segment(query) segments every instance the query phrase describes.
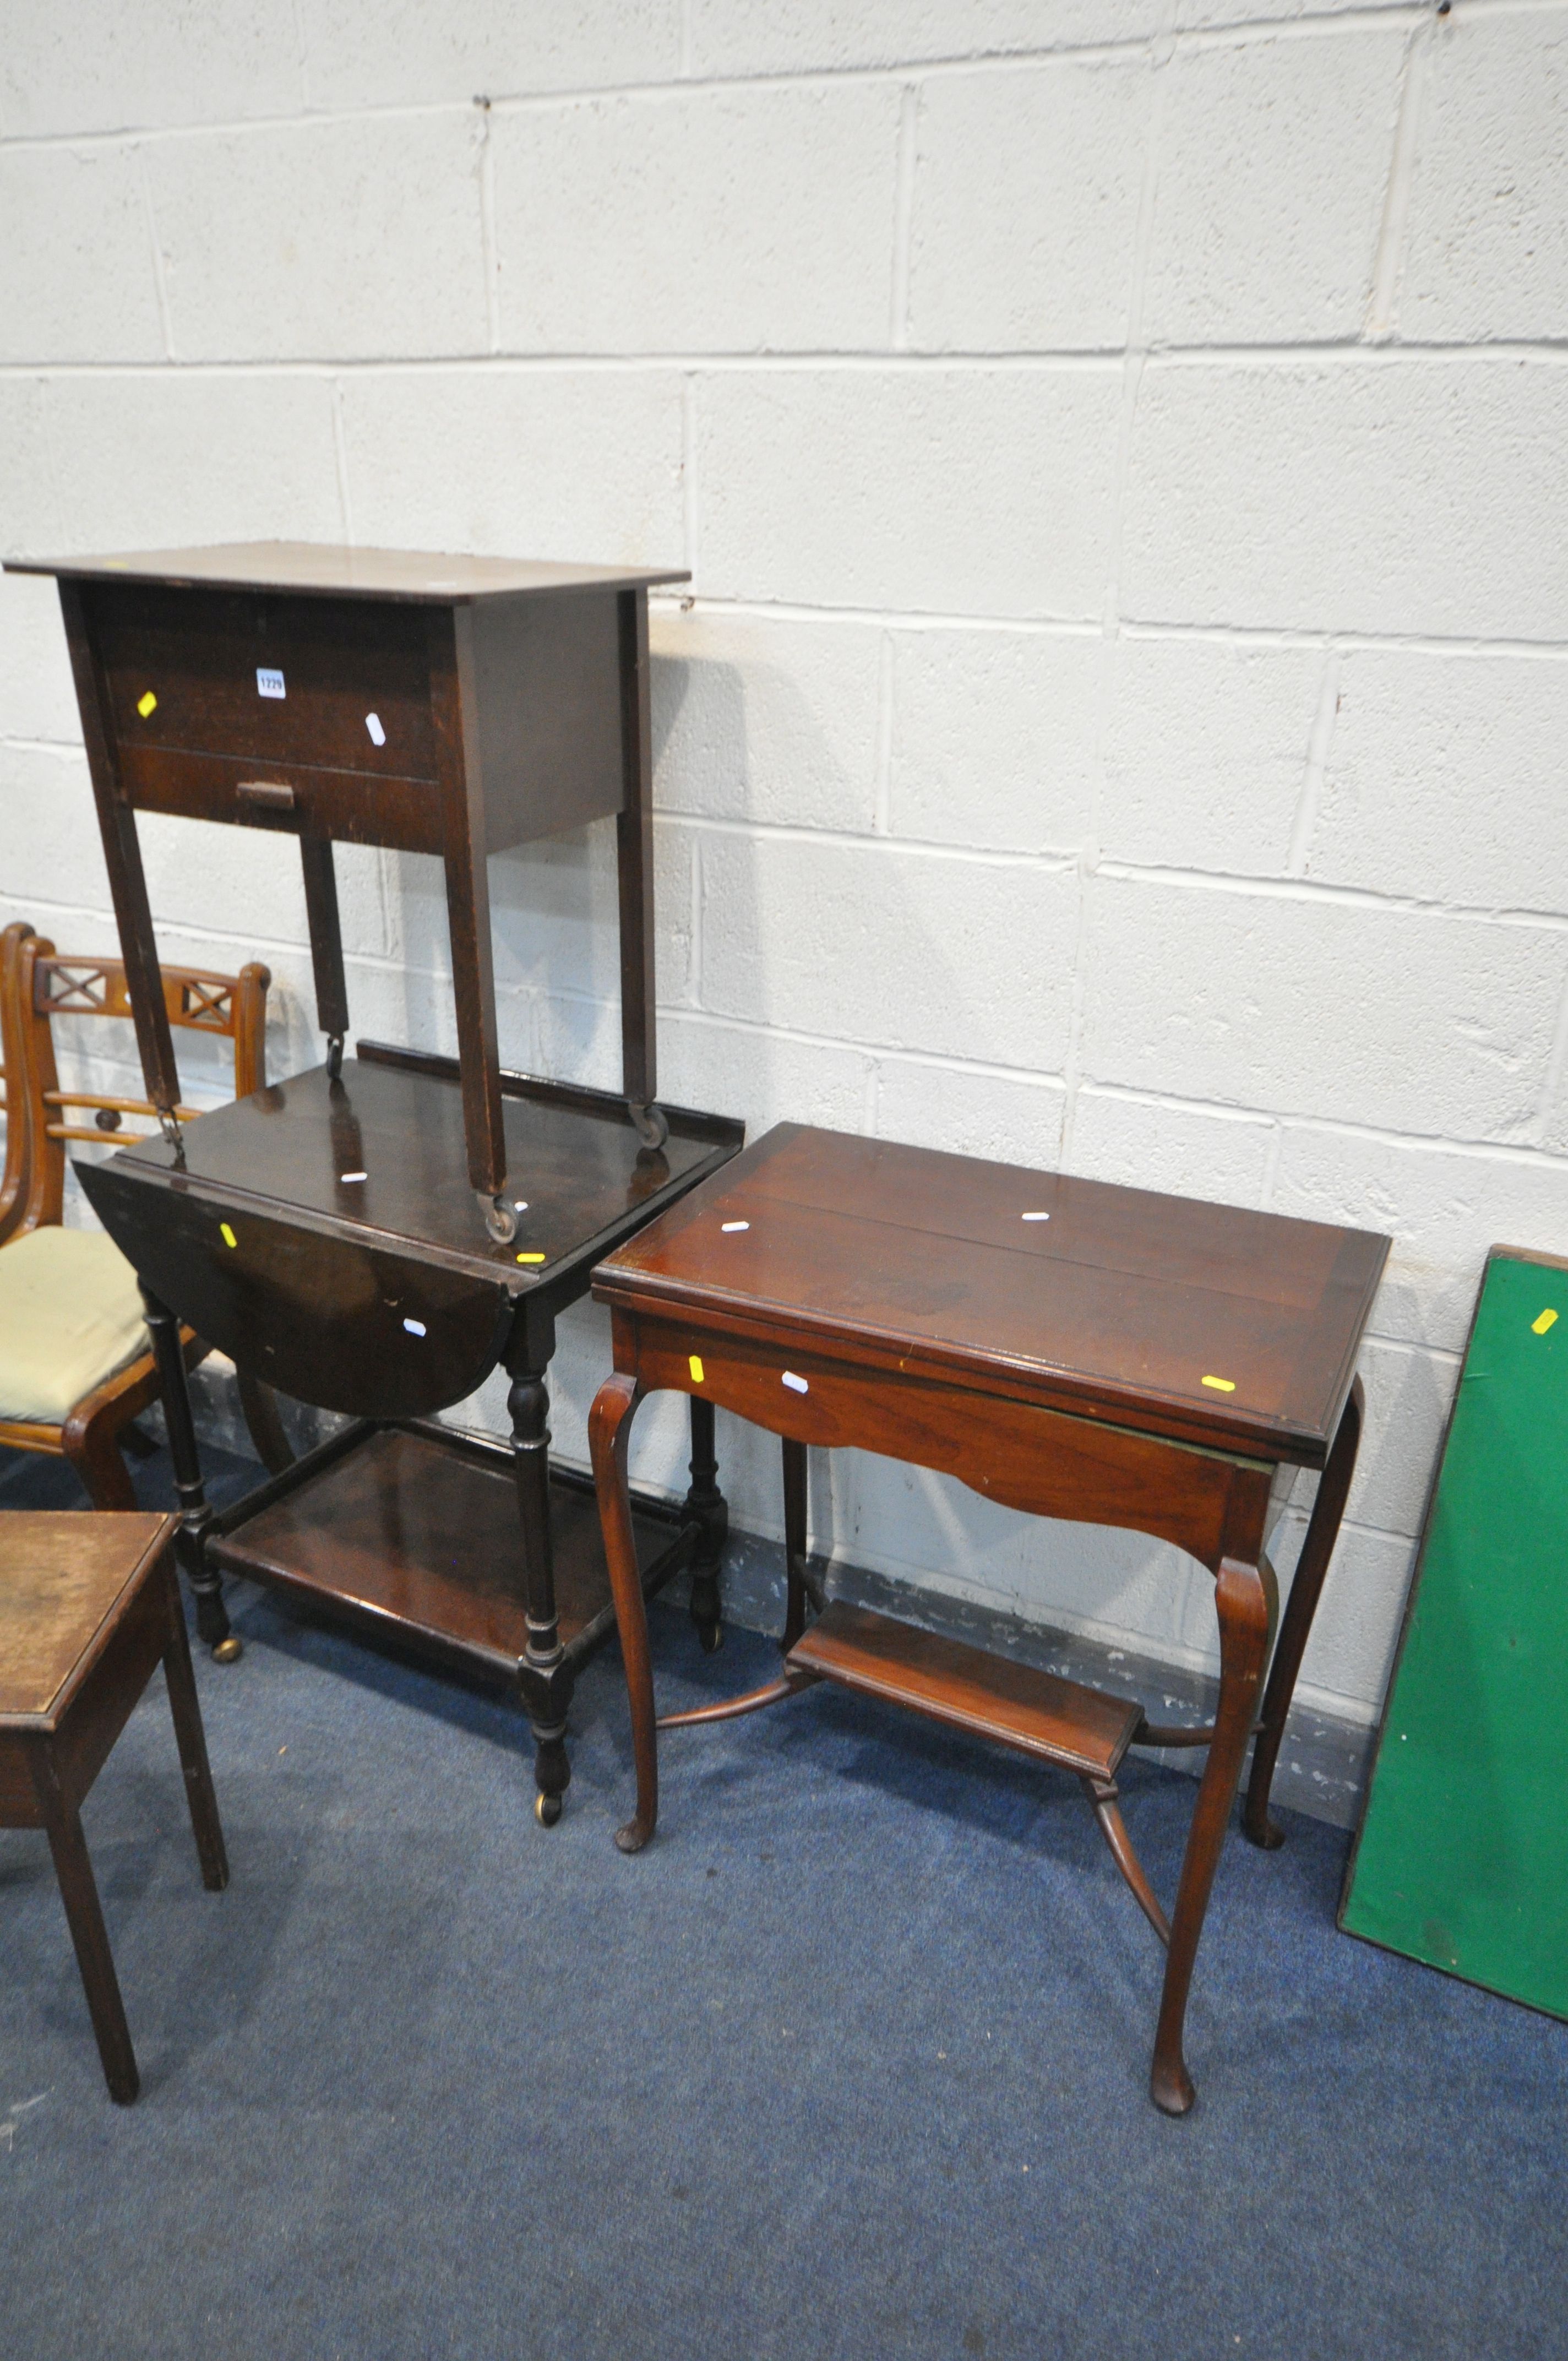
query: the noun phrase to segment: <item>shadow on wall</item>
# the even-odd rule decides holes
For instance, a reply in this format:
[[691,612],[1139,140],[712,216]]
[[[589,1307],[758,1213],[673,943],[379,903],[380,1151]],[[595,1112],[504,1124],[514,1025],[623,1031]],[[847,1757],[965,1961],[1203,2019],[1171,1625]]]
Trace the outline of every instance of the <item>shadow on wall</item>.
[[[682,858],[696,896],[691,997],[717,1025],[680,1027],[701,1049],[713,1077],[741,1091],[736,1108],[756,1126],[784,1116],[879,1130],[872,1082],[883,1060],[1003,1060],[1028,1071],[1049,1060],[1058,1049],[1042,1012],[1047,968],[1025,871],[902,842],[872,831],[875,758],[870,730],[850,749],[837,743],[811,696],[811,680],[747,651],[738,662],[696,653],[658,664],[654,709],[661,803],[671,836],[681,834],[682,809],[707,820]],[[911,1103],[892,1126],[896,1135],[946,1147],[996,1151],[988,1137],[966,1136],[942,1065],[923,1062],[925,1121]]]
[[[836,854],[773,836],[759,842],[740,830],[776,817],[775,780],[785,751],[807,763],[819,788],[837,762],[817,716],[785,671],[696,656],[653,657],[652,701],[655,783],[655,880],[661,1088],[669,1099],[743,1115],[753,1131],[786,1114],[822,1115],[822,1104],[800,1104],[796,1058],[768,1028],[793,1024],[789,1004],[803,962],[808,972],[812,1030],[851,1030],[866,996],[859,982],[868,950],[890,925],[906,936],[912,921],[869,911],[866,875],[846,872],[868,853]],[[536,840],[491,860],[489,880],[499,1026],[504,1063],[612,1090],[620,1088],[620,983],[615,826],[606,820]],[[381,1022],[422,1047],[455,1048],[444,877],[439,862],[424,855],[385,855],[394,956]],[[863,1091],[825,1118],[859,1121]],[[839,764],[846,816],[855,789]],[[698,1009],[751,1028],[704,1022]]]

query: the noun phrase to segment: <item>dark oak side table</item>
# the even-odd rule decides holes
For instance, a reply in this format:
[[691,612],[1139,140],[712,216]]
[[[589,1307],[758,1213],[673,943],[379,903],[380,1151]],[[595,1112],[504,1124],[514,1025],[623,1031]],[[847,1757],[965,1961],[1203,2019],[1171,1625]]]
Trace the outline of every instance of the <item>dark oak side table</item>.
[[444,863],[468,1175],[490,1233],[504,1244],[513,1233],[500,1089],[487,871],[487,855],[613,813],[618,824],[624,1090],[641,1137],[659,1146],[652,964],[652,772],[647,588],[689,579],[687,573],[275,543],[7,562],[6,570],[56,576],[148,1093],[171,1140],[178,1137],[178,1082],[135,818],[145,809],[291,834],[300,841],[319,1017],[335,1073],[349,1021],[332,848],[334,840],[439,855]]
[[[576,1668],[613,1623],[587,1480],[548,1467],[546,1373],[559,1311],[586,1291],[594,1263],[739,1148],[742,1126],[657,1103],[647,592],[684,572],[265,544],[27,562],[16,569],[57,576],[144,1073],[164,1137],[81,1172],[91,1202],[143,1280],[184,1517],[181,1547],[204,1641],[236,1655],[221,1590],[225,1569],[288,1587],[446,1666],[520,1686],[535,1735],[539,1818],[553,1824],[570,1775],[564,1734]],[[326,1063],[185,1126],[137,832],[143,809],[297,836]],[[617,820],[623,1087],[619,1096],[502,1071],[499,1059],[486,862],[489,853],[609,815]],[[433,853],[444,861],[458,1051],[456,1060],[364,1042],[345,1060],[348,1007],[332,849],[334,840]],[[175,1316],[253,1376],[355,1423],[219,1518],[205,1504]],[[692,1488],[681,1510],[644,1500],[638,1526],[651,1587],[688,1565],[702,1642],[717,1645],[724,1511],[707,1405],[693,1405]],[[459,1437],[432,1422],[500,1364],[510,1374],[510,1444]]]
[[[1080,1778],[1118,1865],[1168,1952],[1150,2083],[1157,2106],[1181,2114],[1195,2095],[1181,2049],[1185,2010],[1202,1923],[1249,1738],[1256,1739],[1243,1826],[1255,1843],[1280,1842],[1266,1806],[1284,1725],[1354,1470],[1363,1414],[1356,1356],[1390,1242],[1381,1236],[788,1125],[777,1128],[599,1266],[593,1293],[612,1309],[615,1366],[590,1414],[594,1466],[630,1697],[637,1775],[637,1810],[616,1841],[634,1852],[653,1834],[657,1811],[656,1730],[758,1710],[821,1678],[889,1699],[1069,1770]],[[806,1453],[811,1444],[857,1446],[954,1474],[984,1495],[1036,1515],[1130,1528],[1176,1543],[1214,1575],[1222,1677],[1214,1723],[1199,1729],[1151,1727],[1137,1706],[808,1591]],[[661,1388],[719,1404],[782,1436],[788,1582],[782,1675],[760,1690],[657,1723],[626,1480],[630,1421],[643,1394]],[[1130,1744],[1209,1748],[1169,1923],[1136,1860],[1117,1805],[1116,1770]],[[1277,1585],[1264,1544],[1296,1467],[1322,1472],[1278,1641]]]

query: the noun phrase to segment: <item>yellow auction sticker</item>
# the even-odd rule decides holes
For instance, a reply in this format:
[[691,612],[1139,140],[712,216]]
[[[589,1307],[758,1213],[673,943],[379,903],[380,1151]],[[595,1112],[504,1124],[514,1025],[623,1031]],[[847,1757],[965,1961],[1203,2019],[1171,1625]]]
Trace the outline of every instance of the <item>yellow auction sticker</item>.
[[541,1265],[547,1259],[543,1252],[529,1251],[517,1253],[516,1261],[522,1265]]
[[137,710],[143,719],[149,718],[156,708],[158,700],[154,693],[148,690],[137,701]]
[[687,1361],[691,1377],[694,1382],[700,1384],[704,1382],[704,1365],[700,1356],[692,1354]]
[[225,1222],[220,1224],[221,1235],[226,1245],[232,1248],[237,1246],[237,1239],[230,1225]]
[[1555,1323],[1559,1315],[1554,1309],[1546,1308],[1531,1324],[1533,1333],[1543,1336]]
[[1227,1393],[1233,1392],[1236,1389],[1234,1382],[1214,1375],[1204,1375],[1201,1379],[1202,1385],[1212,1389]]

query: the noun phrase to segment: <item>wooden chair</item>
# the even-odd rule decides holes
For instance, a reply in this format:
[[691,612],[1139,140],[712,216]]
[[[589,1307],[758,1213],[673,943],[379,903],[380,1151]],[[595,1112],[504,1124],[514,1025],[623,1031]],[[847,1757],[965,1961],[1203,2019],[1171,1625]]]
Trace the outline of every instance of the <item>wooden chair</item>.
[[[4,1159],[0,1165],[0,1243],[20,1226],[25,1213],[27,1187],[27,1126],[22,1108],[19,1080],[20,1050],[16,1007],[15,971],[20,960],[22,946],[33,930],[23,921],[9,925],[0,936],[0,1112],[5,1115]],[[16,1093],[15,1107],[10,1104],[13,1087]]]
[[173,1515],[23,1511],[0,1518],[0,1828],[46,1830],[110,2094],[122,2104],[137,2098],[138,2073],[81,1820],[81,1806],[159,1663],[162,1663],[203,1883],[215,1892],[227,1884],[228,1869],[195,1686],[172,1547],[179,1520]]
[[[62,1224],[66,1142],[149,1137],[122,1131],[126,1115],[153,1117],[148,1101],[60,1089],[50,1024],[57,1014],[129,1018],[125,969],[118,960],[64,958],[31,929],[12,928],[4,938],[9,1106],[7,1145],[22,1116],[20,1214],[0,1253],[0,1444],[64,1457],[77,1469],[95,1509],[130,1510],[137,1505],[118,1438],[160,1391],[135,1273],[111,1240],[99,1231],[66,1229]],[[264,1087],[264,1031],[269,971],[250,963],[236,977],[170,968],[163,972],[164,995],[170,1024],[233,1040],[236,1098]],[[240,1399],[258,1454],[272,1473],[292,1458],[269,1389],[242,1377]],[[209,1350],[189,1329],[181,1329],[187,1367],[194,1367]],[[180,1107],[181,1121],[196,1119],[199,1110]],[[71,1117],[91,1111],[92,1128]]]

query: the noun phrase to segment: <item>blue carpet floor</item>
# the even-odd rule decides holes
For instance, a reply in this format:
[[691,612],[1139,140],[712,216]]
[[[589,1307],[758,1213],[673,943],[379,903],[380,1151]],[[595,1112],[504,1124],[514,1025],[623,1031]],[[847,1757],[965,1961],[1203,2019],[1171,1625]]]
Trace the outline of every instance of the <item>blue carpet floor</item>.
[[[161,1686],[156,1684],[101,1776],[85,1815],[144,2082],[129,2111],[106,2098],[42,1838],[0,1831],[0,2349],[5,2355],[325,2361],[331,2356],[1559,2356],[1568,2350],[1568,2029],[1338,1936],[1332,1924],[1346,1839],[1298,1817],[1281,1854],[1228,1846],[1201,1957],[1187,2049],[1201,2097],[1185,2123],[1161,2119],[1145,2095],[1161,1959],[1070,1781],[823,1688],[766,1716],[665,1741],[660,1836],[630,1861],[610,1841],[632,1795],[626,1711],[613,1650],[579,1686],[566,1816],[540,1831],[519,1717],[504,1703],[429,1677],[242,1593],[243,1662],[197,1669],[234,1873],[222,1896],[201,1888]],[[654,1610],[654,1651],[666,1702],[754,1684],[773,1660],[767,1642],[740,1631],[706,1664],[681,1613]],[[1133,1765],[1126,1817],[1158,1887],[1172,1894],[1192,1784]],[[0,1508],[71,1497],[64,1470],[0,1468]]]

